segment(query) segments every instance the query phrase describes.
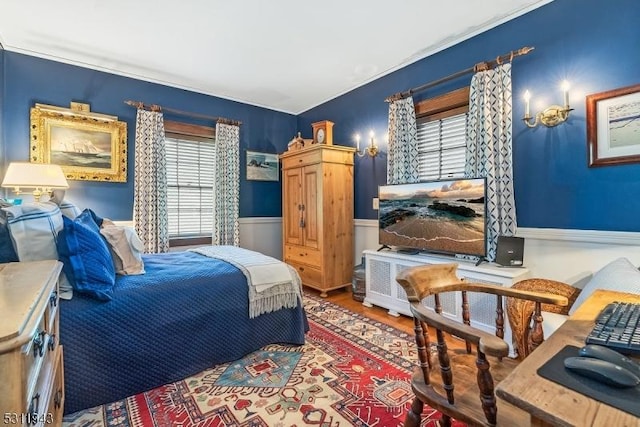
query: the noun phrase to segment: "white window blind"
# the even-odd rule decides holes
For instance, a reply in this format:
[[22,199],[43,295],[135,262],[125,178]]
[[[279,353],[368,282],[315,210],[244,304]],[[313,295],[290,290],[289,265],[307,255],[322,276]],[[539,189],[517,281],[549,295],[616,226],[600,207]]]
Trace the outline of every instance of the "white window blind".
[[424,181],[442,179],[452,177],[464,177],[465,161],[467,112],[441,119],[428,121],[427,119],[418,120],[417,127],[420,181]]
[[195,141],[173,137],[166,137],[166,144],[168,222],[169,238],[210,236],[213,228],[213,198],[215,147],[213,141]]

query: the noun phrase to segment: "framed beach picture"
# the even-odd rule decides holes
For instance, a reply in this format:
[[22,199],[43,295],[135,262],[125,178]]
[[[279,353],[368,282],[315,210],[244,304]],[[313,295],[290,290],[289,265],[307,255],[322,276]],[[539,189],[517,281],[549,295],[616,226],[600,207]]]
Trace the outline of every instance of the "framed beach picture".
[[88,104],[72,103],[70,108],[38,104],[31,108],[30,117],[31,126],[30,133],[30,161],[37,163],[50,163],[60,165],[67,179],[76,180],[118,182],[127,182],[127,128],[125,122],[118,121],[117,117],[90,112]]
[[251,151],[247,150],[246,153],[246,174],[247,180],[274,181],[279,181],[279,159],[277,154]]
[[589,161],[589,167],[595,167],[640,162],[640,84],[586,96],[587,118],[587,138]]

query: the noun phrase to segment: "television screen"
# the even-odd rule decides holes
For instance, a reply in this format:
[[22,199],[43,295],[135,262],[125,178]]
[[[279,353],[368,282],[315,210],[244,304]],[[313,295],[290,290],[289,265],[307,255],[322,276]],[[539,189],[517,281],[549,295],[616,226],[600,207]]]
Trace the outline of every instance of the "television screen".
[[379,186],[379,243],[383,245],[415,249],[423,251],[480,256],[486,256],[485,185],[485,178],[457,179],[409,184]]

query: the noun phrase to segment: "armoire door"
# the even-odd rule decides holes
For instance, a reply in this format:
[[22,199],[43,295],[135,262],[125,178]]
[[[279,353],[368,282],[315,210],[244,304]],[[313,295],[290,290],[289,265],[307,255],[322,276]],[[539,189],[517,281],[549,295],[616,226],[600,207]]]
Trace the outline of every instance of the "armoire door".
[[320,216],[322,211],[321,201],[322,181],[322,168],[320,164],[305,166],[303,169],[303,190],[302,194],[303,200],[304,219],[303,230],[303,246],[311,248],[320,248],[321,222]]
[[303,220],[303,198],[302,194],[303,177],[302,168],[297,168],[285,170],[283,181],[284,191],[283,217],[284,219],[284,236],[285,244],[303,245],[303,238],[301,225]]

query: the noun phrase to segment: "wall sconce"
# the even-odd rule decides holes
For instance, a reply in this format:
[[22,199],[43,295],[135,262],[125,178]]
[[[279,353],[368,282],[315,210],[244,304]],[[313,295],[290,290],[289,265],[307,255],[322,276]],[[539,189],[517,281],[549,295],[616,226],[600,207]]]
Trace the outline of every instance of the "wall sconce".
[[530,114],[530,104],[531,94],[527,89],[524,94],[525,104],[525,113],[523,120],[527,126],[531,128],[535,127],[540,123],[548,127],[553,127],[564,122],[569,118],[569,114],[572,109],[569,104],[569,96],[568,92],[569,88],[569,84],[565,79],[561,86],[563,93],[564,106],[552,105],[542,111],[537,113],[533,121],[530,119],[534,118]]
[[374,137],[374,132],[370,130],[370,143],[360,151],[360,135],[358,134],[355,135],[356,145],[356,153],[359,157],[363,157],[366,153],[371,157],[375,157],[379,151],[378,147],[375,142]]
[[36,202],[40,201],[41,195],[49,192],[54,189],[65,189],[69,187],[61,167],[58,165],[52,164],[21,162],[11,162],[8,167],[4,178],[1,185],[3,187],[13,188],[16,194],[20,194],[23,188],[32,188],[34,198]]

